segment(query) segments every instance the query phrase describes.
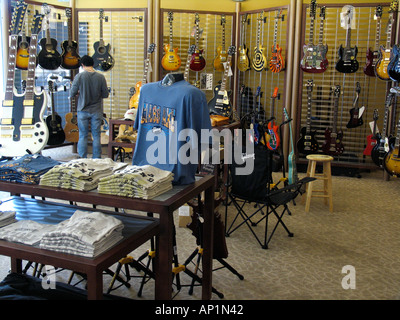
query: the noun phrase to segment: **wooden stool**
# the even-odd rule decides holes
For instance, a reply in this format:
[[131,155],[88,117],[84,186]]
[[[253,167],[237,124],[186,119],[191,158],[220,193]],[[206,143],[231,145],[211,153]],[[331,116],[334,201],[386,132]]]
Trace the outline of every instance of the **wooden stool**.
[[[310,177],[314,177],[317,179],[324,181],[324,186],[322,190],[313,190],[313,185],[315,181],[308,183],[306,187],[306,192],[304,196],[306,196],[305,212],[309,212],[310,205],[311,201],[311,197],[320,197],[325,198],[324,200],[325,204],[328,204],[328,198],[329,200],[329,211],[333,212],[332,184],[331,169],[331,162],[333,159],[333,157],[326,155],[315,154],[311,154],[306,157],[308,159],[307,176]],[[315,174],[317,163],[322,161],[323,167],[323,174]],[[317,192],[318,194],[314,194]]]

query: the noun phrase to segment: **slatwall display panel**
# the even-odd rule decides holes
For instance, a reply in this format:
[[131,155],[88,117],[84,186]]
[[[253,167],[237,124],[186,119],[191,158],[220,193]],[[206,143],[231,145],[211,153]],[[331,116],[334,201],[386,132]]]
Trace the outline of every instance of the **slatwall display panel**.
[[[250,64],[250,69],[246,71],[239,71],[237,99],[238,103],[238,113],[241,117],[253,111],[264,113],[261,117],[262,120],[275,116],[277,124],[280,124],[284,118],[283,114],[285,85],[285,69],[279,72],[272,72],[269,67],[269,63],[272,57],[272,50],[276,34],[276,42],[282,49],[281,54],[286,63],[288,12],[287,7],[281,7],[283,8],[267,9],[263,11],[251,12],[244,12],[240,14],[240,35],[239,46],[245,46],[248,50],[247,54]],[[266,70],[258,72],[251,67],[257,45],[257,37],[258,29],[260,36],[259,44],[263,47],[263,52],[266,59]],[[273,94],[276,87],[278,88],[278,98],[272,99]],[[240,52],[236,58],[240,60]],[[274,102],[274,110],[271,109]]]
[[[54,99],[54,111],[61,117],[62,125],[65,126],[65,114],[70,112],[69,93],[71,74],[70,70],[59,68],[55,70],[47,70],[38,65],[35,71],[35,83],[38,90],[42,89],[48,97],[44,115],[45,118],[52,113],[51,94],[49,91],[48,81],[52,81],[54,89],[52,94]],[[65,13],[65,9],[52,6],[48,6],[49,13],[43,17],[42,24],[42,28],[38,36],[38,43],[37,52],[39,56],[42,49],[40,43],[46,37],[47,21],[49,18],[50,38],[57,40],[56,50],[61,56],[63,52],[62,47],[62,42],[68,40],[68,20]],[[28,4],[24,22],[25,33],[28,38],[31,34],[32,22],[36,14],[45,14],[45,6],[39,5]],[[15,78],[15,86],[19,92],[23,92],[23,82],[27,76],[27,71],[16,69]]]
[[[198,11],[199,23],[199,48],[203,50],[203,56],[206,61],[206,66],[202,71],[196,72],[189,70],[189,82],[198,87],[204,89],[205,84],[200,84],[201,74],[205,73],[211,74],[213,79],[210,90],[206,89],[204,90],[208,102],[213,96],[213,89],[223,77],[223,72],[214,70],[214,60],[217,56],[217,50],[218,46],[222,46],[223,38],[223,31],[221,23],[222,16],[225,16],[225,48],[227,52],[229,48],[234,42],[233,37],[233,29],[234,20],[232,14],[220,13],[205,13]],[[162,31],[161,38],[163,43],[159,45],[160,55],[160,71],[162,79],[169,71],[162,68],[161,61],[165,53],[163,49],[164,44],[169,44],[170,34],[169,12],[173,13],[172,27],[173,37],[173,48],[179,48],[178,54],[182,62],[180,68],[173,72],[180,72],[184,73],[186,64],[188,57],[188,51],[190,46],[196,44],[195,31],[195,21],[196,13],[192,13],[162,9]],[[230,91],[231,77],[226,80],[226,89]],[[232,64],[235,58],[232,56]]]
[[[337,130],[343,130],[343,138],[344,152],[340,155],[334,157],[334,163],[351,166],[375,168],[370,156],[365,156],[363,153],[367,145],[367,136],[371,134],[370,124],[373,120],[374,109],[378,110],[379,118],[377,122],[377,128],[382,132],[386,96],[392,82],[384,81],[374,76],[367,76],[364,71],[368,49],[375,50],[375,44],[377,32],[377,25],[374,15],[376,11],[376,6],[354,6],[353,16],[355,29],[351,29],[351,47],[357,47],[358,51],[356,58],[359,64],[358,70],[354,73],[342,73],[336,70],[335,66],[339,58],[338,52],[340,45],[346,47],[346,30],[341,26],[340,15],[344,6],[331,6],[327,5],[325,11],[325,19],[323,25],[323,44],[328,45],[327,57],[329,64],[327,70],[322,73],[310,73],[301,71],[302,80],[300,89],[298,112],[297,140],[300,138],[300,129],[306,126],[307,118],[307,86],[308,80],[313,80],[311,112],[311,126],[316,132],[316,138],[319,143],[319,154],[325,139],[325,128],[332,128],[334,121],[334,93],[333,88],[339,85],[341,90],[338,103],[337,124]],[[381,4],[383,10],[381,20],[381,27],[379,41],[379,46],[386,46],[388,35],[386,31],[389,19],[389,4]],[[346,128],[351,117],[350,110],[354,107],[366,107],[362,117],[363,124],[355,128]],[[320,8],[326,4],[317,4],[315,20],[314,44],[318,44],[321,28]],[[310,5],[305,7],[304,19],[306,19],[305,32],[302,45],[308,45],[310,33]],[[359,84],[360,89],[358,104],[356,102],[356,92]],[[394,21],[392,33],[394,35],[396,23]],[[303,160],[306,156],[300,154],[298,158]],[[301,58],[305,55],[301,52]]]
[[[105,45],[110,44],[110,54],[114,58],[115,62],[114,66],[108,71],[102,72],[106,78],[110,91],[110,97],[104,100],[104,111],[108,117],[113,119],[122,118],[129,107],[129,101],[136,83],[142,80],[144,69],[144,63],[146,47],[145,34],[146,30],[146,15],[147,11],[144,9],[137,9],[133,10],[113,11],[104,10],[103,15],[103,40]],[[91,56],[95,53],[93,45],[100,40],[100,11],[89,11],[79,10],[78,14],[79,30],[80,52]]]

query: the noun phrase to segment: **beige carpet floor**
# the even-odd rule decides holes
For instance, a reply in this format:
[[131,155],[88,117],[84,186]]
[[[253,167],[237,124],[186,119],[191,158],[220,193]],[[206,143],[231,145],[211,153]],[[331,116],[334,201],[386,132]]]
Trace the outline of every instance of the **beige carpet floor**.
[[[331,214],[321,199],[313,199],[309,213],[305,213],[304,207],[299,198],[295,205],[290,205],[291,215],[285,215],[284,221],[295,237],[288,237],[286,231],[279,226],[267,249],[262,249],[245,225],[226,238],[229,255],[226,261],[245,277],[243,281],[226,269],[213,271],[213,286],[224,295],[225,300],[400,300],[400,180],[392,178],[388,181],[383,180],[383,172],[378,170],[370,173],[363,173],[361,178],[333,176],[334,212]],[[131,287],[127,288],[123,286],[113,291],[114,294],[135,299],[150,300],[154,298],[154,281],[150,280],[145,286],[141,297],[137,296],[141,278],[135,277],[130,280]],[[195,239],[188,228],[177,228],[177,247],[179,262],[183,263],[196,247]],[[179,276],[182,287],[179,291],[174,285],[175,300],[201,299],[201,287],[195,287],[193,294],[188,294],[189,277],[183,273]],[[6,276],[10,269],[9,258],[0,255],[0,280]],[[346,280],[349,274],[342,269],[347,266],[353,268],[352,288],[346,288],[342,284],[351,283]],[[147,243],[130,254],[136,259],[150,247]],[[65,281],[69,275],[69,270],[57,274],[57,280]],[[263,223],[253,229],[262,236],[264,228]],[[229,207],[228,222],[234,217],[233,208]],[[110,282],[110,276],[104,275],[105,290]],[[130,274],[137,276],[142,275],[130,267]],[[213,300],[222,300],[217,295],[213,294]],[[71,151],[67,148],[67,154],[74,157]],[[270,220],[271,225],[276,222],[272,216]],[[220,207],[219,212],[224,213],[224,208]],[[194,265],[189,265],[190,270],[194,270]],[[54,151],[48,151],[55,158]],[[84,289],[84,281],[79,285]],[[2,192],[3,197],[8,195]]]

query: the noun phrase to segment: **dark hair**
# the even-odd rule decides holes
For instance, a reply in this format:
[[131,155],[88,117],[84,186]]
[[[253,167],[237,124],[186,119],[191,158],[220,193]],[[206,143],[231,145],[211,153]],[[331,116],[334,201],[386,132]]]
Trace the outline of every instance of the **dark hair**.
[[92,57],[87,55],[83,55],[85,56],[82,56],[80,61],[83,66],[89,66],[89,67],[94,65],[94,61]]

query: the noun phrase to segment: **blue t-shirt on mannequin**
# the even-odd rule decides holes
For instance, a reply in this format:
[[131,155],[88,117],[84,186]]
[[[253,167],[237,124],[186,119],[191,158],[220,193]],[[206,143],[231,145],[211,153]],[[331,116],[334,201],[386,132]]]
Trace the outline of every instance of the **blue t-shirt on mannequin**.
[[146,84],[141,87],[137,115],[135,123],[135,128],[138,132],[134,156],[132,161],[132,165],[144,165],[149,164],[161,169],[169,171],[174,173],[173,184],[187,184],[195,182],[195,175],[201,155],[201,129],[211,130],[211,125],[205,93],[187,82],[183,78],[183,74],[177,73],[170,73],[161,81]]

